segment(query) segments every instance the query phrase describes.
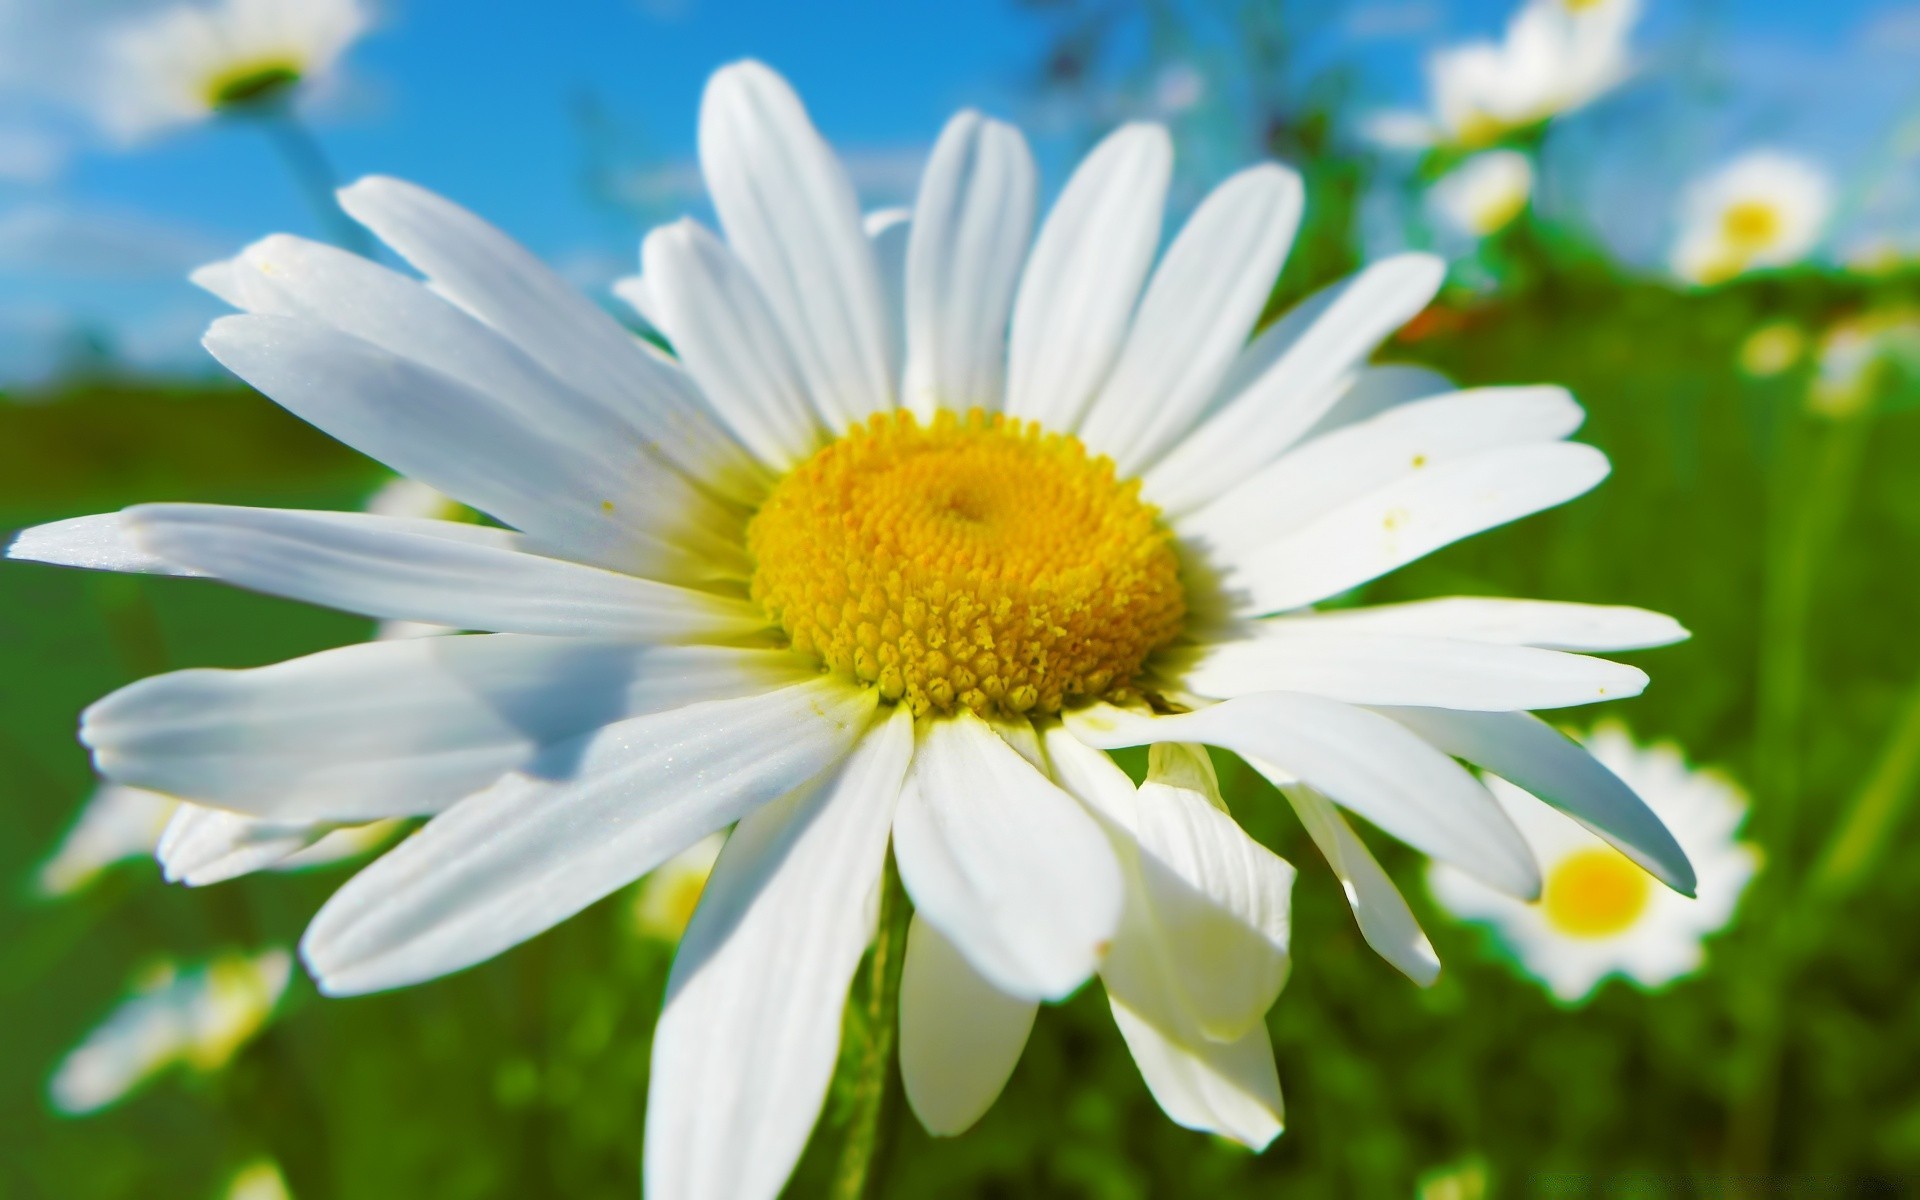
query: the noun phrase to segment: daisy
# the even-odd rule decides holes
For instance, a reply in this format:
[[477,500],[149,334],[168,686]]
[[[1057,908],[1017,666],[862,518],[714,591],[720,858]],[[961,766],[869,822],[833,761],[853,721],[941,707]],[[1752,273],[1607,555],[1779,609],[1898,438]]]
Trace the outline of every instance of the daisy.
[[101,42],[99,101],[103,123],[122,137],[135,139],[225,113],[267,109],[287,102],[296,91],[322,81],[369,23],[360,0],[195,0],[132,19],[110,29]]
[[[1416,979],[1438,970],[1428,943],[1340,810],[1524,897],[1540,879],[1518,830],[1455,755],[1512,778],[1596,827],[1677,888],[1693,886],[1683,853],[1643,804],[1577,747],[1524,711],[1632,696],[1646,676],[1584,652],[1658,645],[1685,636],[1671,619],[1634,609],[1464,598],[1325,612],[1313,608],[1452,541],[1574,498],[1607,473],[1601,453],[1567,441],[1581,410],[1553,386],[1454,390],[1420,369],[1366,365],[1373,348],[1432,299],[1444,268],[1424,254],[1386,259],[1255,330],[1301,214],[1299,176],[1263,163],[1222,182],[1159,255],[1172,149],[1162,128],[1125,125],[1087,156],[1037,230],[1035,163],[1016,129],[966,111],[939,138],[909,220],[864,223],[846,174],[783,79],[750,61],[715,75],[700,113],[700,156],[724,237],[684,220],[645,239],[641,293],[674,355],[641,341],[480,218],[412,185],[377,177],[344,189],[341,202],[425,280],[299,238],[271,236],[207,278],[237,307],[205,339],[221,362],[293,412],[499,524],[181,504],[150,505],[26,530],[12,556],[103,569],[192,574],[364,614],[487,632],[352,646],[253,671],[181,671],[123,688],[85,713],[82,735],[106,776],[273,821],[432,819],[337,892],[307,930],[301,953],[325,992],[349,995],[416,983],[487,960],[616,891],[707,835],[733,826],[677,955],[654,1045],[645,1166],[650,1196],[776,1194],[804,1145],[833,1072],[848,983],[871,939],[889,847],[914,908],[899,1018],[907,1092],[932,1129],[953,1133],[993,1100],[1024,1043],[1035,1003],[1063,999],[1099,971],[1149,1089],[1176,1120],[1262,1145],[1279,1126],[1263,1017],[1284,979],[1287,869],[1226,816],[1195,744],[1231,749],[1283,786],[1344,884],[1368,940]],[[1136,789],[1100,749],[1158,745],[1149,785]]]
[[47,1085],[54,1108],[70,1115],[84,1115],[114,1104],[163,1071],[179,1064],[203,1073],[219,1069],[266,1024],[290,979],[292,959],[287,950],[274,948],[253,956],[230,952],[192,969],[163,963],[136,986],[129,998],[62,1061]]
[[1581,1002],[1609,975],[1620,975],[1652,990],[1699,969],[1704,959],[1702,940],[1729,924],[1742,892],[1760,862],[1756,848],[1736,839],[1748,805],[1740,789],[1714,772],[1690,769],[1678,747],[1668,743],[1639,746],[1621,725],[1608,723],[1596,728],[1584,743],[1597,760],[1638,793],[1675,834],[1698,872],[1698,894],[1693,899],[1656,888],[1636,865],[1576,821],[1541,804],[1523,790],[1496,778],[1492,789],[1541,862],[1546,884],[1537,904],[1519,903],[1440,863],[1429,868],[1429,885],[1438,903],[1458,917],[1489,924],[1523,969],[1564,1002]]
[[1755,270],[1785,266],[1803,260],[1818,244],[1833,206],[1832,182],[1822,170],[1803,159],[1773,151],[1756,151],[1738,158],[1691,187],[1683,205],[1682,228],[1671,256],[1672,270],[1683,280],[1707,287]]
[[1530,197],[1534,176],[1531,160],[1519,151],[1504,150],[1479,153],[1436,182],[1429,191],[1429,201],[1436,214],[1451,228],[1470,237],[1481,238],[1499,232],[1524,211]]
[[1412,148],[1439,146],[1470,150],[1488,146],[1511,134],[1585,106],[1626,79],[1630,64],[1628,40],[1639,9],[1638,0],[1530,0],[1513,15],[1501,41],[1480,40],[1433,53],[1427,64],[1431,113],[1389,112],[1374,117],[1369,132],[1382,144]]

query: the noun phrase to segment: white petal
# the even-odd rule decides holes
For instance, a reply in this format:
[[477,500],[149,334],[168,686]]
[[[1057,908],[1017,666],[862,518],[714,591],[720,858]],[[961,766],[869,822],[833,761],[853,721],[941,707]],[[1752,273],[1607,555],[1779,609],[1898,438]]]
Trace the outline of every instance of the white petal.
[[116,512],[69,518],[21,530],[7,546],[6,557],[92,570],[199,577],[206,573],[160,559],[140,542],[124,513]]
[[1107,840],[1085,810],[998,737],[987,724],[965,710],[928,722],[922,731],[895,826],[895,852],[903,882],[920,913],[950,938],[980,973],[1004,991],[1030,999],[1064,999],[1091,974],[1118,921],[1121,902],[1119,870]]
[[878,270],[847,173],[811,123],[798,97],[784,80],[760,63],[745,61],[720,69],[709,81],[700,114],[699,153],[711,198],[730,245],[757,279],[788,338],[814,402],[837,431],[893,406],[894,371]]
[[1228,1137],[1257,1151],[1265,1148],[1284,1128],[1284,1111],[1270,1037],[1264,1024],[1256,1024],[1235,1042],[1184,1042],[1173,1039],[1135,1013],[1117,998],[1109,997],[1116,1023],[1152,1096],[1169,1118],[1183,1127]]
[[1423,470],[1333,511],[1235,562],[1221,586],[1244,616],[1298,608],[1328,598],[1387,573],[1452,542],[1570,500],[1595,486],[1609,470],[1605,456],[1591,447],[1567,442],[1497,450]]
[[323,991],[336,995],[376,991],[419,982],[484,961],[556,924],[651,869],[688,845],[818,778],[845,757],[868,724],[876,701],[874,692],[824,680],[745,698],[698,704],[624,721],[549,749],[526,768],[450,808],[342,887],[317,914],[302,941],[302,954]]
[[1161,235],[1161,223],[1172,166],[1172,144],[1164,128],[1156,125],[1127,124],[1110,135],[1088,155],[1066,184],[1037,237],[1017,293],[1010,332],[1007,412],[1057,430],[1072,430],[1118,355]]
[[631,427],[639,441],[656,449],[690,478],[727,497],[752,502],[764,492],[765,474],[724,430],[683,374],[654,356],[640,340],[517,243],[470,212],[419,187],[391,178],[368,176],[338,193],[342,207],[428,277],[432,286],[514,342],[543,367]]
[[[1375,951],[1419,985],[1430,986],[1441,969],[1438,957],[1399,891],[1332,803],[1310,787],[1289,782],[1280,787],[1339,880],[1365,940]],[[1262,771],[1271,778],[1282,773],[1270,767]]]
[[1329,631],[1399,634],[1451,638],[1495,644],[1520,645],[1578,652],[1603,652],[1642,649],[1673,644],[1691,636],[1684,626],[1669,616],[1640,608],[1488,597],[1448,597],[1422,601],[1349,609],[1320,611],[1272,619],[1273,624],[1282,623]]
[[913,748],[912,715],[900,705],[865,736],[835,777],[816,789],[794,793],[744,817],[727,841],[679,948],[654,1038],[645,1132],[646,1193],[657,1200],[681,1197],[751,1200],[778,1196],[806,1142],[832,1079],[850,980],[871,940],[892,812]]
[[1038,174],[1024,138],[1013,127],[969,111],[952,118],[936,145],[925,172],[911,224],[906,281],[906,323],[908,346],[903,403],[925,419],[940,407],[962,412],[974,407],[996,410],[1001,406],[1008,322],[1015,288],[1033,228]]
[[1484,787],[1454,761],[1381,714],[1319,697],[1294,693],[1269,693],[1230,700],[1194,712],[1169,716],[1151,716],[1100,705],[1069,714],[1069,729],[1082,740],[1104,749],[1166,741],[1202,743],[1229,749],[1249,760],[1269,763],[1310,785],[1419,850],[1451,862],[1500,889],[1527,899],[1539,894],[1540,874],[1526,843]]
[[701,523],[712,515],[703,502],[677,507],[686,486],[653,487],[645,459],[633,445],[557,440],[517,409],[448,375],[324,325],[288,317],[244,315],[217,320],[203,339],[208,350],[228,368],[304,420],[405,474],[555,546],[672,580],[746,574],[744,552]]
[[1299,222],[1305,192],[1297,174],[1270,162],[1249,168],[1224,181],[1201,203],[1168,250],[1149,283],[1113,373],[1092,404],[1078,432],[1091,451],[1111,455],[1122,478],[1139,473],[1192,427],[1221,383],[1263,309]]
[[1430,255],[1404,255],[1377,263],[1350,279],[1310,297],[1247,347],[1226,377],[1213,379],[1224,399],[1219,408],[1147,473],[1142,490],[1166,511],[1178,514],[1213,498],[1283,452],[1324,416],[1341,394],[1337,385],[1388,335],[1430,302],[1445,274],[1444,262]]
[[1024,1049],[1037,1011],[1037,1002],[1008,995],[980,975],[938,929],[916,913],[910,926],[900,994],[900,1069],[908,1104],[927,1131],[936,1136],[956,1136],[975,1124],[1002,1092]]
[[656,315],[657,310],[652,292],[643,273],[619,278],[610,286],[613,294],[628,305],[645,324],[656,331],[661,327]]
[[1207,505],[1174,522],[1182,536],[1204,547],[1218,561],[1244,554],[1391,483],[1444,463],[1495,449],[1558,440],[1578,429],[1583,413],[1562,388],[1483,388],[1405,403],[1367,421],[1345,427],[1301,445],[1257,471]]
[[766,625],[763,616],[745,602],[527,552],[513,533],[460,523],[336,513],[163,503],[125,510],[138,538],[153,552],[239,586],[382,619],[417,621],[457,628],[565,636],[680,641],[739,636]]
[[140,680],[97,702],[83,714],[81,733],[103,775],[280,822],[337,821],[434,813],[531,761],[543,748],[619,720],[682,705],[745,695],[797,682],[808,675],[804,662],[783,652],[704,647],[669,647],[510,635],[474,635],[361,644],[247,671],[190,669]]
[[315,844],[337,827],[327,823],[266,821],[220,809],[182,802],[176,810],[154,851],[166,880],[196,887],[227,881],[274,865]]
[[882,298],[889,333],[890,361],[905,362],[905,291],[906,261],[911,232],[911,210],[899,206],[870,211],[863,219],[863,227],[873,248],[882,288]]
[[1579,745],[1528,713],[1460,713],[1428,708],[1397,708],[1382,710],[1442,750],[1484,768],[1567,813],[1677,891],[1693,896],[1697,880],[1689,858],[1663,822],[1628,785]]
[[1326,627],[1313,619],[1265,622],[1260,637],[1176,649],[1159,668],[1194,694],[1222,698],[1272,691],[1306,692],[1356,704],[1420,705],[1438,708],[1501,711],[1555,708],[1634,696],[1643,691],[1648,678],[1639,668],[1581,655],[1493,643]]
[[52,853],[40,866],[35,881],[42,896],[67,896],[81,891],[107,867],[125,859],[149,855],[178,805],[177,798],[146,790],[103,782],[93,792]]
[[1459,390],[1444,374],[1424,366],[1388,363],[1362,367],[1356,374],[1353,383],[1303,437],[1302,441],[1381,414],[1401,404]]
[[722,242],[689,219],[650,232],[643,246],[643,261],[656,320],[683,364],[730,427],[761,460],[783,471],[811,453],[820,439],[821,421],[808,402],[805,384],[765,298],[749,273]]

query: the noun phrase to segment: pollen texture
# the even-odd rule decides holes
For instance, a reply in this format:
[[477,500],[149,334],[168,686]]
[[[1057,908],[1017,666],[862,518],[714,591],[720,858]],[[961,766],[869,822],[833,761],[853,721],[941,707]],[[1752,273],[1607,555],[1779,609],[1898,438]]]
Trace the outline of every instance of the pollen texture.
[[1110,460],[1090,457],[1076,438],[977,410],[963,417],[941,411],[927,428],[906,412],[880,415],[820,451],[781,480],[747,529],[755,567],[751,595],[790,636],[794,648],[909,705],[916,715],[967,708],[983,715],[1056,712],[1070,698],[1124,695],[1148,654],[1177,635],[1186,609],[1174,551],[1154,509],[1139,498],[1137,481],[1117,482]]

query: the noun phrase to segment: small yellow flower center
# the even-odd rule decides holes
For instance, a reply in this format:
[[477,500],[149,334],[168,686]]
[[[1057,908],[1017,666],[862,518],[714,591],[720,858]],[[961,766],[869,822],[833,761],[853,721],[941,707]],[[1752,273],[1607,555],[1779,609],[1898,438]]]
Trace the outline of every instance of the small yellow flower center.
[[258,106],[274,101],[300,82],[304,71],[298,61],[274,59],[247,63],[227,69],[206,82],[205,92],[210,107],[220,110]]
[[1176,637],[1186,608],[1171,540],[1133,481],[1118,482],[1109,459],[1090,457],[1078,439],[977,409],[963,417],[942,411],[927,428],[906,412],[880,415],[819,451],[781,480],[748,527],[748,546],[756,564],[750,592],[802,653],[817,656],[827,668],[877,687],[885,700],[906,702],[917,715],[965,707],[983,715],[1057,712],[1069,698],[1122,695],[1150,652]]
[[1599,938],[1614,936],[1631,927],[1643,912],[1651,896],[1651,881],[1644,871],[1614,849],[1593,846],[1573,853],[1555,865],[1546,879],[1540,904],[1548,921],[1558,932],[1572,937]]
[[1782,222],[1778,209],[1762,201],[1743,201],[1730,205],[1725,211],[1722,218],[1723,233],[1728,242],[1734,246],[1749,252],[1772,244],[1780,235]]

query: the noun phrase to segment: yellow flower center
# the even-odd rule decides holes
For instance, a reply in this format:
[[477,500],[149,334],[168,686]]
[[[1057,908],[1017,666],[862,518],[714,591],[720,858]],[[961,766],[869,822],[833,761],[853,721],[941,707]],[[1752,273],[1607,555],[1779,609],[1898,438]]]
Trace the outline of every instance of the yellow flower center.
[[1762,248],[1774,242],[1780,234],[1782,222],[1778,209],[1762,201],[1743,201],[1730,205],[1725,211],[1722,218],[1723,233],[1729,243],[1746,251]]
[[1559,932],[1572,937],[1601,938],[1616,935],[1631,927],[1643,912],[1651,896],[1651,882],[1644,871],[1614,849],[1593,846],[1570,854],[1553,868],[1545,881],[1541,904],[1548,922]]
[[748,546],[756,564],[751,594],[789,635],[794,648],[910,707],[917,716],[965,707],[983,715],[1058,711],[1069,698],[1123,695],[1150,652],[1175,638],[1186,610],[1172,542],[1133,481],[1118,482],[1109,459],[1090,457],[1078,439],[977,409],[963,417],[942,411],[927,428],[906,412],[880,415],[820,451],[781,480],[748,527]]
[[265,104],[275,100],[300,82],[304,72],[300,63],[289,59],[272,59],[247,63],[229,68],[206,82],[205,91],[209,105],[215,109],[233,109]]

